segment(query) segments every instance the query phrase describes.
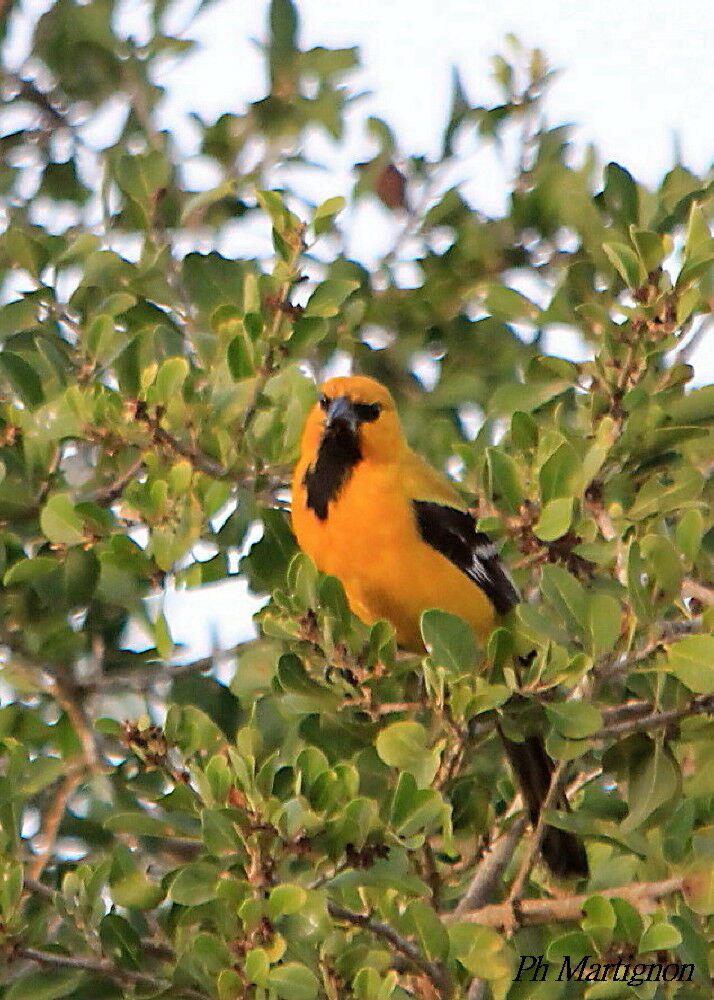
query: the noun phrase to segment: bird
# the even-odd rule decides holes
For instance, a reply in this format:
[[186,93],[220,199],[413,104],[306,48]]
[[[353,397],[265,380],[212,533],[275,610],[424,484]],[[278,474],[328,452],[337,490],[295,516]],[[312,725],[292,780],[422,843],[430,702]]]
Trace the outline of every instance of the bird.
[[[422,612],[433,607],[458,616],[470,626],[478,642],[484,644],[495,625],[521,598],[490,537],[476,529],[475,521],[454,486],[407,444],[391,392],[371,377],[353,375],[330,378],[320,387],[318,399],[306,418],[292,481],[291,523],[299,547],[311,557],[319,571],[339,578],[352,612],[368,625],[385,618],[394,627],[397,643],[408,651],[425,652],[420,625]],[[540,737],[529,735],[520,743],[501,735],[508,760],[517,778],[532,824],[536,823],[555,768]],[[542,855],[551,871],[558,876],[585,876],[589,872],[583,843],[570,832],[546,825],[541,845]],[[563,793],[555,804],[566,811],[569,807]]]

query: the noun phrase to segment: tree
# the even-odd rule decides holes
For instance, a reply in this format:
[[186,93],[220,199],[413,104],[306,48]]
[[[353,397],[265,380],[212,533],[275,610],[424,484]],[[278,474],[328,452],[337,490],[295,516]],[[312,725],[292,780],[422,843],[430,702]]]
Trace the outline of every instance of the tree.
[[[157,125],[156,66],[190,46],[162,30],[165,3],[153,2],[143,42],[117,34],[112,0],[58,0],[35,25],[30,62],[2,81],[19,117],[4,120],[0,406],[3,704],[0,714],[2,996],[14,999],[140,995],[305,1000],[336,998],[633,996],[628,983],[515,981],[521,956],[614,963],[628,955],[656,970],[636,995],[708,999],[714,906],[714,648],[711,577],[712,386],[691,387],[690,351],[709,331],[714,292],[713,183],[677,163],[653,191],[615,162],[600,170],[594,153],[575,166],[566,128],[546,126],[542,105],[550,74],[541,54],[511,46],[494,64],[503,99],[494,107],[473,106],[457,76],[440,159],[402,156],[385,121],[366,122],[373,152],[358,172],[352,198],[377,201],[395,243],[372,273],[344,252],[343,200],[323,175],[321,204],[310,204],[289,164],[309,165],[312,135],[321,130],[341,150],[358,53],[353,49],[301,48],[293,0],[272,0],[266,49],[266,97],[192,128],[220,180],[211,190],[188,190],[176,139]],[[428,657],[401,654],[386,622],[368,628],[349,614],[340,586],[296,552],[285,509],[286,488],[313,382],[339,351],[393,389],[412,445],[453,475],[502,551],[527,599],[479,651],[462,622],[433,610],[423,620]],[[574,807],[548,819],[585,837],[593,870],[587,885],[552,888],[495,737],[496,720],[513,736],[540,729]],[[197,588],[240,574],[270,600],[259,616],[259,637],[207,660],[178,666],[168,623],[147,613],[146,599],[170,586]],[[464,149],[518,140],[506,213],[486,218],[447,180]],[[220,252],[231,232],[256,233],[268,222],[275,253],[269,263]],[[545,351],[544,337],[560,325],[578,333],[591,358],[579,364]],[[97,146],[87,128],[114,107],[117,139]],[[152,649],[127,650],[125,627],[137,619],[151,631]],[[415,260],[418,287],[400,285],[400,263]],[[663,982],[664,972],[689,965],[692,981]],[[15,10],[11,2],[0,13],[3,33]],[[263,536],[245,544],[256,522]]]

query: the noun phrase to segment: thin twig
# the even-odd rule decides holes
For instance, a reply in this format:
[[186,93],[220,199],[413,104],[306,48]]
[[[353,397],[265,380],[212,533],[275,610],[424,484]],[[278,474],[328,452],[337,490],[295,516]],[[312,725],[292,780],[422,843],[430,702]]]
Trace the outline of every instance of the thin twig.
[[496,887],[513,855],[526,827],[526,819],[524,815],[518,819],[504,832],[496,840],[480,861],[471,883],[455,910],[455,916],[484,906]]
[[[589,894],[550,899],[524,899],[519,901],[517,909],[517,921],[522,926],[577,920],[582,916],[584,905],[590,897]],[[677,876],[660,882],[634,883],[615,888],[599,890],[598,895],[608,898],[620,898],[630,903],[642,914],[652,912],[663,898],[684,891],[685,877]],[[488,905],[460,915],[450,914],[443,917],[447,923],[460,922],[469,922],[494,928],[510,928],[514,919],[514,908],[510,899],[502,903]]]
[[92,501],[101,506],[109,506],[115,502],[121,495],[128,484],[135,479],[143,467],[144,461],[142,456],[140,456],[110,483],[96,491],[92,496]]
[[559,761],[555,767],[551,775],[548,791],[541,805],[537,822],[527,846],[526,851],[515,879],[511,887],[508,900],[511,907],[521,900],[525,887],[526,882],[537,857],[548,824],[545,819],[546,812],[554,806],[560,790],[561,781],[566,765],[566,761]]
[[707,606],[714,606],[714,588],[705,586],[691,579],[683,580],[681,590],[683,597],[693,598]]
[[[94,960],[89,958],[70,956],[42,951],[37,949],[20,947],[14,950],[13,956],[35,962],[40,965],[50,967],[71,969],[105,977],[125,985],[147,986],[161,992],[165,991],[169,985],[169,980],[156,978],[145,973],[120,968],[111,962]],[[177,986],[175,995],[184,997],[188,1000],[208,1000],[207,995],[193,989]]]
[[94,731],[91,723],[86,714],[78,692],[56,676],[52,676],[51,681],[44,686],[48,694],[54,698],[65,712],[80,741],[86,766],[92,773],[97,774],[102,770]]
[[159,425],[158,421],[152,418],[147,418],[146,422],[152,431],[154,439],[157,443],[163,444],[175,453],[188,460],[195,469],[214,478],[220,478],[226,476],[227,470],[213,459],[205,455],[194,445],[187,445]]
[[23,879],[23,884],[26,891],[43,898],[47,900],[54,900],[55,891],[52,888],[37,880],[25,875]]
[[42,835],[42,849],[32,860],[27,869],[28,878],[34,881],[38,880],[51,857],[55,847],[58,831],[66,810],[67,804],[69,799],[84,775],[84,767],[80,770],[66,775],[60,783],[44,816]]
[[467,996],[467,1000],[485,1000],[487,994],[486,991],[487,988],[485,980],[478,978],[474,978],[471,983]]
[[[714,695],[703,695],[692,699],[688,704],[683,707],[662,712],[658,711],[647,711],[652,706],[645,702],[639,702],[619,707],[612,712],[612,722],[608,717],[609,713],[603,712],[604,726],[594,734],[593,739],[607,739],[613,736],[621,736],[629,733],[666,727],[688,717],[714,714]],[[625,709],[631,709],[631,717],[628,718]]]
[[593,669],[593,673],[599,678],[605,678],[626,673],[661,649],[667,644],[672,644],[688,636],[700,633],[703,627],[701,617],[681,621],[663,622],[658,623],[654,637],[643,646],[606,663],[596,665]]
[[403,937],[389,925],[357,912],[346,908],[328,899],[327,905],[328,911],[334,919],[343,921],[366,930],[390,944],[402,955],[408,959],[420,971],[426,975],[436,988],[443,992],[447,987],[446,979],[443,971],[439,965],[426,959],[413,942]]

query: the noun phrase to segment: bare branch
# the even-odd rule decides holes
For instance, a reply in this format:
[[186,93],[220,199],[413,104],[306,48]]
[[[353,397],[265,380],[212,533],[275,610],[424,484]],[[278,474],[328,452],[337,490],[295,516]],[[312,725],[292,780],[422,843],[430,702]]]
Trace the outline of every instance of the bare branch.
[[361,928],[388,942],[395,950],[408,959],[420,971],[425,974],[437,989],[443,992],[448,989],[445,974],[439,965],[426,959],[413,942],[403,937],[389,925],[357,912],[346,908],[328,899],[327,905],[328,911],[332,917]]
[[53,853],[59,828],[67,807],[68,800],[82,779],[84,772],[84,766],[81,769],[65,776],[57,790],[44,817],[42,836],[42,847],[40,851],[28,865],[27,871],[28,879],[34,882],[38,880]]
[[485,853],[467,890],[455,910],[455,917],[464,913],[484,906],[501,878],[522,836],[526,826],[526,818],[523,816],[516,820],[493,844],[489,851]]
[[[582,895],[550,899],[525,899],[518,902],[516,915],[511,899],[502,903],[488,905],[467,913],[446,915],[444,919],[448,923],[459,921],[473,922],[481,926],[506,929],[513,926],[514,915],[521,926],[526,926],[576,920],[582,916],[584,905],[591,896]],[[621,898],[632,904],[642,914],[652,912],[663,898],[683,891],[685,879],[680,876],[658,882],[634,883],[616,888],[600,890],[597,894],[607,898]]]
[[700,633],[703,627],[701,617],[680,621],[665,621],[658,623],[655,627],[655,634],[644,646],[620,656],[610,662],[594,666],[593,672],[599,679],[626,673],[643,661],[647,660],[652,654],[663,648],[666,643],[672,643],[691,635]]
[[51,681],[45,685],[45,689],[58,703],[65,712],[71,723],[81,743],[86,766],[94,774],[100,773],[102,769],[95,734],[91,722],[87,716],[80,692],[56,676],[52,676]]
[[541,805],[537,823],[530,839],[518,873],[511,887],[508,900],[511,906],[521,899],[529,875],[537,857],[547,826],[545,815],[555,804],[559,794],[561,782],[566,765],[566,761],[559,761],[552,772],[548,791]]
[[24,876],[23,881],[24,889],[28,892],[41,897],[47,900],[54,900],[54,890],[50,887],[39,881],[28,876]]
[[[147,974],[126,969],[122,969],[110,962],[81,957],[69,956],[21,947],[12,952],[14,957],[29,960],[43,966],[70,969],[87,972],[113,980],[124,985],[132,985],[148,987],[154,990],[163,992],[170,986],[169,981],[156,978]],[[206,995],[190,988],[174,987],[176,997],[183,997],[187,1000],[208,1000]]]
[[96,491],[92,496],[92,500],[100,506],[109,506],[117,500],[122,494],[125,488],[139,473],[143,466],[143,457],[139,457],[132,463],[119,475],[110,483]]
[[705,586],[691,579],[685,579],[682,583],[682,595],[685,597],[693,598],[707,606],[714,606],[714,588]]
[[634,732],[662,728],[688,717],[714,714],[714,695],[703,695],[694,698],[685,706],[667,711],[654,711],[649,702],[633,702],[602,713],[605,725],[594,735],[593,739],[605,739]]

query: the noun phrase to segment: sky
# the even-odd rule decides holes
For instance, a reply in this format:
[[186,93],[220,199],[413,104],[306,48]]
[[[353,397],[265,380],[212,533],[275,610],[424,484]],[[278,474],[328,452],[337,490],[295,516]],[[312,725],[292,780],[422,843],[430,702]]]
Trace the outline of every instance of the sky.
[[[451,66],[457,66],[474,102],[494,100],[495,91],[489,79],[491,55],[502,49],[506,33],[514,32],[527,47],[540,47],[561,74],[548,98],[548,107],[553,123],[575,122],[581,142],[594,141],[606,159],[616,159],[646,182],[655,182],[671,164],[674,136],[678,136],[685,160],[698,170],[711,166],[714,143],[714,60],[710,57],[714,32],[714,6],[707,0],[602,0],[588,4],[564,0],[503,0],[498,4],[466,0],[298,0],[302,47],[360,45],[364,67],[358,82],[374,96],[360,107],[360,113],[379,113],[395,126],[405,151],[436,154],[449,100]],[[261,59],[250,39],[264,37],[268,0],[222,0],[208,9],[188,31],[201,42],[201,51],[184,63],[171,84],[177,99],[217,114],[233,99],[239,102],[263,95]]]

